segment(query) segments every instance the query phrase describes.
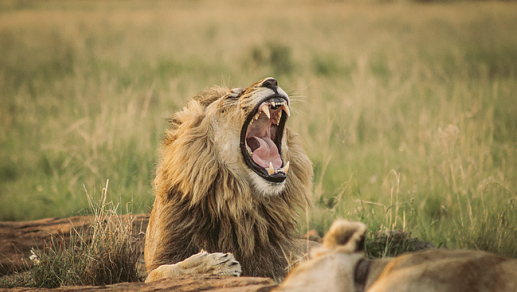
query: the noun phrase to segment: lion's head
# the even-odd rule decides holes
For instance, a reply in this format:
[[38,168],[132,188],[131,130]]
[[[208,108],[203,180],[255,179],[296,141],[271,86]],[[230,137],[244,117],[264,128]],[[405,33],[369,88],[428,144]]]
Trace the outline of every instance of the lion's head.
[[[270,275],[277,272],[278,268],[260,272],[254,268],[247,268],[245,261],[260,261],[261,256],[269,263],[258,269],[267,269],[285,259],[284,252],[288,252],[291,240],[296,231],[297,210],[308,206],[312,183],[312,165],[301,145],[298,135],[288,129],[287,122],[290,112],[290,101],[288,95],[279,87],[275,79],[267,78],[245,88],[228,89],[220,87],[214,87],[193,97],[183,109],[173,115],[170,121],[171,126],[164,141],[155,179],[155,190],[156,198],[150,224],[151,242],[158,237],[167,242],[153,245],[157,250],[163,247],[163,252],[155,251],[150,268],[162,263],[180,260],[202,248],[208,251],[232,252],[243,266],[243,274]],[[177,251],[166,247],[172,245],[182,247],[185,251]],[[167,229],[164,224],[172,227]]]
[[[267,78],[254,84],[248,88],[227,90],[217,88],[194,97],[191,103],[206,106],[202,114],[204,122],[209,129],[206,133],[210,141],[221,167],[227,168],[231,174],[249,185],[254,193],[266,196],[279,195],[285,188],[285,184],[290,163],[282,158],[282,152],[288,152],[284,131],[290,112],[289,108],[290,104],[288,95],[277,85],[277,81],[272,78]],[[190,112],[190,105],[186,110]]]

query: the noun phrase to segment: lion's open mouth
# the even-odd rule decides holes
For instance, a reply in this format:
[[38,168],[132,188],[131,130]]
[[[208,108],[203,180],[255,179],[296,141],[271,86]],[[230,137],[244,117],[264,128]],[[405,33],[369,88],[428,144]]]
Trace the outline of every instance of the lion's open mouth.
[[279,183],[284,181],[289,167],[289,161],[284,165],[281,155],[281,148],[285,122],[290,114],[288,102],[283,96],[273,95],[258,103],[247,117],[241,131],[241,139],[240,144],[241,150],[245,163],[256,173],[267,181]]

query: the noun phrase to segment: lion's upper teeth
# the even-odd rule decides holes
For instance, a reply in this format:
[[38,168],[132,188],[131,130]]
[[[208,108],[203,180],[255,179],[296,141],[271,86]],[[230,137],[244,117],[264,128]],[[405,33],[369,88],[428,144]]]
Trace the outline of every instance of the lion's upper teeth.
[[268,118],[272,117],[270,115],[269,106],[266,104],[264,104],[261,108],[261,110],[265,113]]
[[290,117],[290,112],[289,107],[285,104],[287,103],[283,103],[282,105],[282,109],[286,112],[287,116]]

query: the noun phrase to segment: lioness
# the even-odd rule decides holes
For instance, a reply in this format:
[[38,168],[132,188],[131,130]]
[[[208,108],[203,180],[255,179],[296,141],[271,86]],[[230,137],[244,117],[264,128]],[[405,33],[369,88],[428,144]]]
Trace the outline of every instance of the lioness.
[[285,277],[288,260],[305,252],[305,242],[296,239],[296,225],[297,211],[310,204],[310,195],[313,174],[312,165],[301,144],[298,135],[288,129],[286,123],[290,113],[290,101],[288,96],[279,86],[274,78],[266,78],[246,88],[227,89],[220,87],[214,87],[193,97],[182,110],[174,114],[170,120],[170,127],[164,140],[154,182],[155,200],[146,235],[145,258],[148,273],[147,282],[167,277],[194,273],[201,274],[264,276],[279,278]]
[[374,292],[429,292],[494,291],[517,291],[517,260],[506,258],[482,251],[434,249],[407,254],[394,258],[387,258],[372,260],[366,260],[363,251],[366,226],[361,223],[338,220],[332,226],[324,238],[323,246],[312,251],[310,260],[299,265],[290,273],[280,287],[272,291],[278,292],[341,291],[357,292],[361,291]]

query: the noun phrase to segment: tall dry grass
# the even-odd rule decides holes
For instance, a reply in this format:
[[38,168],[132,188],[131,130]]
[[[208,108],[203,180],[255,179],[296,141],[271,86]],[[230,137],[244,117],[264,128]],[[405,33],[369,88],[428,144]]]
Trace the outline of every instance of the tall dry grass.
[[[517,172],[517,105],[515,101],[517,62],[517,4],[510,2],[490,2],[435,4],[387,3],[381,4],[326,1],[252,1],[228,1],[121,2],[55,1],[37,2],[2,2],[0,13],[0,220],[22,220],[53,216],[71,216],[88,205],[81,186],[96,188],[109,178],[113,195],[124,203],[133,200],[136,212],[147,212],[153,200],[151,186],[157,146],[166,127],[165,118],[184,104],[188,97],[212,85],[245,86],[272,74],[291,96],[293,109],[290,126],[303,135],[307,150],[315,169],[315,207],[310,213],[309,226],[323,232],[337,216],[363,221],[373,230],[404,229],[439,246],[480,248],[512,256],[517,256],[515,244],[517,221],[515,207]],[[302,218],[300,230],[308,228]]]
[[40,288],[54,288],[64,286],[93,285],[106,285],[124,282],[133,282],[143,280],[137,265],[142,249],[142,243],[138,237],[134,222],[136,217],[130,215],[122,217],[117,214],[118,205],[107,200],[108,182],[98,201],[94,201],[85,188],[91,210],[94,214],[94,219],[92,224],[86,228],[72,228],[70,237],[67,241],[57,238],[52,238],[51,242],[43,249],[33,253],[32,260],[34,264],[30,272],[32,276],[34,286]]

